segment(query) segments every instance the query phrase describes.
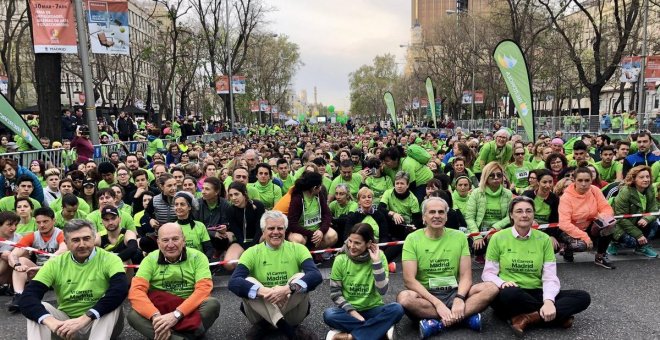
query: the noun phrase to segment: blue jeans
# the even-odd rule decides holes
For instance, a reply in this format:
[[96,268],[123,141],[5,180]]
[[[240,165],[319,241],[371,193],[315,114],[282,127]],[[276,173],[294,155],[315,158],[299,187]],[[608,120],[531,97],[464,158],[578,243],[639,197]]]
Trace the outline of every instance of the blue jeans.
[[364,317],[365,321],[361,321],[353,317],[341,308],[335,307],[326,309],[323,314],[324,322],[332,328],[349,333],[357,340],[368,339],[381,339],[393,325],[400,321],[404,314],[404,311],[401,305],[397,303],[389,303],[389,304],[358,312]]
[[[626,233],[625,233],[619,238],[618,243],[626,248],[636,248],[640,247],[637,240],[632,236]],[[644,235],[649,241],[655,238],[656,234],[658,230],[658,221],[653,221],[655,222],[650,223],[646,228],[642,229]]]

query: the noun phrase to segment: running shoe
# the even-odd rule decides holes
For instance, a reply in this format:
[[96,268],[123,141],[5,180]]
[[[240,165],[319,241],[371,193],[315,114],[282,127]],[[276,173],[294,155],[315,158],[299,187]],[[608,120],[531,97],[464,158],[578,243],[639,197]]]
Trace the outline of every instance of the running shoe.
[[614,256],[618,255],[619,246],[616,243],[612,242],[611,242],[608,247],[606,251],[607,254],[610,255]]
[[394,330],[394,326],[390,327],[386,334],[386,339],[389,340],[394,340],[394,334],[395,334]]
[[436,334],[440,333],[444,328],[442,322],[436,319],[423,319],[419,321],[419,331],[421,339],[425,339]]
[[470,329],[477,332],[481,332],[482,327],[481,318],[481,313],[477,313],[472,315],[463,321],[463,324],[467,326]]
[[19,304],[20,299],[22,294],[16,293],[9,304],[7,308],[9,313],[16,313],[20,311]]
[[396,271],[397,267],[395,262],[390,262],[388,265],[388,269],[390,273],[396,273]]
[[647,244],[643,246],[636,248],[634,251],[635,254],[642,255],[650,258],[654,258],[658,257],[658,252],[654,251],[652,247]]
[[566,249],[564,251],[563,257],[564,261],[571,263],[574,262],[574,255],[572,250]]
[[609,260],[605,254],[601,255],[596,255],[594,263],[598,266],[599,266],[606,269],[615,269],[616,267]]

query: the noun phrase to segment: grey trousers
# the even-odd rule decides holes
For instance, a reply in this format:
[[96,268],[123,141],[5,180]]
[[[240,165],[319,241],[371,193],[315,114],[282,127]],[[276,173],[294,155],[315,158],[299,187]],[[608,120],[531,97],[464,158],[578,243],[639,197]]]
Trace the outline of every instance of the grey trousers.
[[[77,333],[74,339],[115,339],[120,335],[123,329],[123,314],[121,306],[89,324]],[[27,322],[27,339],[37,339],[41,340],[54,339],[60,339],[57,335],[53,334],[48,327],[28,319]],[[52,316],[61,321],[65,321],[71,319],[68,315],[46,302],[41,303]]]
[[[260,297],[253,299],[243,299],[243,303],[245,314],[249,321],[254,324],[262,320],[265,320],[275,327],[279,320],[283,318],[291,325],[297,325],[301,323],[307,315],[309,306],[309,297],[307,293],[297,293],[290,296],[286,303],[281,307],[267,301]],[[289,280],[290,282],[303,276],[303,273],[299,273],[292,276]],[[246,280],[256,284],[261,284],[255,278],[249,277]]]

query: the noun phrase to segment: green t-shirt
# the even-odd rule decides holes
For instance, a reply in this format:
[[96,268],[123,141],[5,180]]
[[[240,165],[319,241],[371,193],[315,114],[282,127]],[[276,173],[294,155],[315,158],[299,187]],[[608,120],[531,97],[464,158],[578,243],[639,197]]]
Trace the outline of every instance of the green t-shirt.
[[28,233],[34,232],[38,230],[36,223],[36,220],[33,216],[27,224],[21,224],[19,223],[15,232],[19,234],[24,235]]
[[[384,304],[382,297],[378,292],[375,283],[371,260],[364,263],[357,263],[349,259],[347,255],[343,253],[335,257],[330,276],[331,280],[342,282],[342,295],[357,311],[361,311],[371,309],[380,306]],[[382,251],[380,254],[381,260],[381,264],[385,265],[387,261]],[[389,277],[389,271],[385,270],[386,277]]]
[[[253,199],[257,199],[256,197],[260,196],[259,195],[258,191],[252,186],[248,184],[247,186],[248,198]],[[232,176],[228,176],[223,183],[225,185],[225,189],[228,189],[229,185],[233,182]]]
[[[84,212],[84,213],[89,214],[91,211],[89,204],[83,199],[79,197],[78,198],[78,210]],[[62,210],[62,200],[61,196],[50,203],[49,206],[54,212],[57,212]]]
[[145,210],[142,210],[134,215],[133,217],[133,221],[136,229],[140,227],[141,227],[140,220],[141,220],[143,216],[144,218]]
[[617,172],[623,172],[623,166],[620,162],[613,161],[610,167],[606,168],[602,166],[602,160],[593,164],[598,173],[603,181],[610,183],[614,182],[616,179]]
[[470,255],[467,239],[464,233],[453,229],[445,228],[441,237],[436,239],[433,239],[426,236],[423,229],[418,230],[408,235],[405,240],[403,247],[402,261],[417,261],[417,272],[416,277],[417,281],[427,289],[446,287],[458,287],[460,261],[461,257]]
[[373,204],[377,206],[379,204],[383,194],[386,190],[391,188],[394,186],[391,178],[387,176],[376,177],[368,176],[365,181],[365,185],[373,191]]
[[416,197],[411,191],[408,196],[408,197],[402,200],[398,198],[394,195],[394,188],[386,190],[381,199],[381,203],[385,204],[389,211],[393,211],[400,214],[404,218],[404,222],[408,224],[412,222],[412,215],[420,212],[420,206]]
[[534,201],[534,206],[535,210],[534,215],[536,221],[540,224],[544,224],[549,222],[549,218],[551,211],[551,207],[546,203],[544,201],[540,196],[535,196]]
[[530,162],[524,161],[522,166],[518,166],[514,163],[507,165],[505,170],[508,178],[514,185],[518,189],[526,189],[529,185],[528,178],[529,172],[534,168]]
[[506,211],[501,211],[500,198],[500,194],[501,196],[503,188],[501,185],[495,193],[490,188],[486,187],[485,191],[486,201],[486,208],[484,217],[480,230],[483,231],[490,229],[491,225],[503,219],[507,213]]
[[141,263],[139,268],[135,276],[140,277],[148,281],[150,285],[149,289],[154,290],[166,291],[182,298],[186,299],[193,293],[195,284],[200,280],[212,278],[210,272],[208,259],[203,253],[194,249],[185,248],[186,254],[185,260],[171,264],[158,262],[160,251],[154,251],[147,255]]
[[318,196],[312,197],[303,196],[303,213],[300,218],[300,223],[304,228],[308,230],[315,231],[320,228],[321,218],[321,208]]
[[145,154],[149,157],[151,157],[159,150],[161,150],[165,149],[162,139],[158,138],[157,138],[152,141],[147,142],[147,149]]
[[647,199],[644,193],[642,193],[637,190],[635,190],[637,193],[640,200],[640,204],[642,209],[642,211],[646,211],[647,207]]
[[374,232],[374,236],[377,241],[379,238],[379,226],[375,219],[370,215],[367,215],[361,222],[361,223],[365,223],[370,225],[372,228]]
[[301,266],[304,261],[311,258],[311,254],[304,245],[292,242],[284,241],[278,249],[271,248],[264,242],[249,248],[242,254],[238,263],[244,265],[249,271],[251,276],[253,277],[265,287],[270,288],[276,286],[286,285],[289,279],[295,274],[301,272],[302,268]]
[[[16,197],[14,196],[7,196],[0,199],[0,212],[9,211],[14,212],[16,211],[15,206]],[[41,208],[41,204],[37,201],[31,197],[29,198],[33,205],[34,206],[33,211],[39,208]]]
[[499,263],[499,277],[506,282],[515,282],[520,288],[527,289],[535,289],[542,288],[542,272],[544,263],[556,261],[552,244],[548,235],[538,230],[532,229],[529,239],[518,239],[513,236],[512,230],[504,230],[493,235],[489,243],[486,255],[486,259],[494,262]]
[[465,197],[460,196],[459,192],[455,190],[452,193],[452,197],[453,209],[456,210],[461,211],[461,213],[465,214],[467,205],[467,202],[470,196],[469,192]]
[[197,221],[193,221],[196,227],[192,228],[190,224],[186,224],[180,225],[184,235],[187,249],[195,249],[203,253],[202,243],[210,240],[209,234],[205,226],[202,222]]
[[[96,230],[99,235],[106,235],[107,233],[102,221],[102,217],[99,210],[95,210],[86,216],[86,220],[90,221],[96,226]],[[133,217],[127,214],[120,210],[119,213],[121,220],[119,227],[128,230],[130,230],[137,233],[136,227],[133,222]]]
[[[55,213],[55,227],[58,228],[63,229],[64,225],[70,220],[66,220],[62,215],[62,213],[63,212],[59,211]],[[74,219],[86,219],[87,214],[78,209],[75,214],[73,218]]]
[[77,318],[92,308],[105,293],[109,286],[109,281],[112,276],[125,271],[121,259],[116,255],[97,247],[93,258],[84,263],[78,263],[73,260],[70,250],[56,257],[50,258],[38,272],[33,280],[38,281],[48,287],[54,288],[56,295],[59,309],[71,318]]
[[357,174],[353,174],[350,181],[345,181],[341,175],[333,180],[329,191],[330,195],[334,195],[337,184],[346,183],[353,197],[356,197],[362,183],[362,177]]
[[258,200],[264,204],[266,210],[272,209],[275,204],[282,198],[282,193],[281,188],[277,185],[273,184],[270,180],[266,185],[262,185],[261,183],[257,182],[248,184],[248,187],[254,188],[256,192],[257,197],[250,197],[257,200]]
[[337,218],[347,214],[353,212],[357,211],[358,207],[358,206],[357,202],[353,201],[349,201],[343,208],[336,200],[334,201],[333,201],[329,204],[329,208],[334,218]]
[[433,178],[433,173],[427,165],[421,164],[417,161],[411,157],[407,157],[402,160],[401,170],[409,174],[409,183],[415,182],[416,186],[426,185],[428,181]]
[[277,173],[274,177],[279,179],[282,183],[283,184],[282,188],[282,192],[285,193],[287,193],[290,188],[294,186],[295,180],[294,176],[290,174],[288,175],[286,179],[282,179]]

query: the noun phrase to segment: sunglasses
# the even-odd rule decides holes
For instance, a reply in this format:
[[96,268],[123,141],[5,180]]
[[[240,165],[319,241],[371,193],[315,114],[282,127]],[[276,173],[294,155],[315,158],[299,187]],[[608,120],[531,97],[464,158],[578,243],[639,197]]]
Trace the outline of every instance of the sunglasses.
[[501,173],[492,173],[487,177],[490,179],[499,179],[503,178],[503,174]]
[[526,154],[524,153],[516,153],[513,155],[518,156],[522,156]]

